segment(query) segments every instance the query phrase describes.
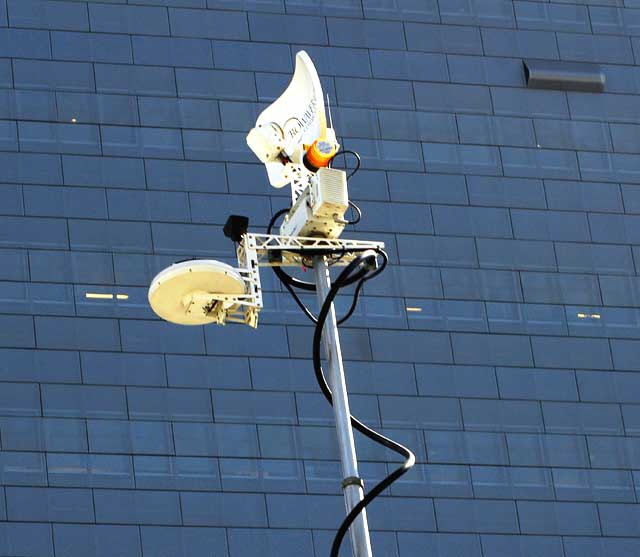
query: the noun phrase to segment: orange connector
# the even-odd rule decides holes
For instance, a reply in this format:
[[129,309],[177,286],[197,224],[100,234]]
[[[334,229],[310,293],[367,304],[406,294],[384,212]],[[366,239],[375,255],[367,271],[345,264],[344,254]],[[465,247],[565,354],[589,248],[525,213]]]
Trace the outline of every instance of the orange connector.
[[336,155],[336,147],[334,144],[322,139],[318,139],[307,149],[304,159],[304,163],[307,168],[312,171],[315,171],[319,168],[328,166],[331,160]]

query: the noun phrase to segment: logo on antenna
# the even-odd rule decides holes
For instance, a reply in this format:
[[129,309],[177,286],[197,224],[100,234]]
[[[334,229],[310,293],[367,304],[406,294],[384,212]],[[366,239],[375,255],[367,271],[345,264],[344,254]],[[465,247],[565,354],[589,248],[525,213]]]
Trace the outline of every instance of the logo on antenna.
[[314,121],[316,116],[317,102],[316,96],[314,94],[302,115],[299,117],[291,117],[285,123],[283,127],[287,127],[288,122],[293,122],[296,124],[286,129],[291,139],[295,139],[300,133],[305,133]]

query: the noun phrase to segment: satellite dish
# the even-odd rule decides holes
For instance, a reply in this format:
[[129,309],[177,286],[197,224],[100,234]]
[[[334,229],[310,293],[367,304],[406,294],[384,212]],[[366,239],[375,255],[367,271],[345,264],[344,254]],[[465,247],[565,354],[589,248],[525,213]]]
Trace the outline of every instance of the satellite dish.
[[238,307],[234,297],[245,293],[245,282],[239,272],[227,264],[213,260],[190,260],[174,264],[157,274],[152,281],[148,293],[148,300],[154,312],[164,320],[181,325],[202,325],[220,321],[227,311],[232,311]]

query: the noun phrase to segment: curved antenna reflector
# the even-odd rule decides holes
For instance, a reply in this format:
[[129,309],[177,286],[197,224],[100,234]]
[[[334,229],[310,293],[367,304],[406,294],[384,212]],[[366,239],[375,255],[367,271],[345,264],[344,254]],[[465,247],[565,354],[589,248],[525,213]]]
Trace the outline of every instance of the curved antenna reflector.
[[239,272],[229,265],[213,260],[191,260],[174,264],[160,272],[152,281],[148,293],[148,300],[154,312],[164,320],[181,325],[202,325],[216,322],[215,304],[223,304],[226,310],[232,311],[238,306],[232,301],[223,301],[219,298],[245,294],[245,282]]
[[303,143],[310,144],[317,139],[325,137],[326,133],[326,120],[322,87],[315,67],[309,55],[304,51],[299,51],[296,55],[295,71],[291,81],[281,96],[277,99],[260,114],[256,122],[256,126],[267,125],[273,123],[277,124],[284,132],[287,150],[292,149]]
[[327,134],[325,110],[321,84],[315,66],[305,51],[301,51],[296,54],[296,62],[294,74],[288,86],[282,94],[258,116],[255,127],[248,133],[247,142],[250,148],[266,166],[270,184],[278,188],[285,186],[293,179],[285,170],[286,159],[301,164],[302,146],[313,144],[316,140],[325,138]]

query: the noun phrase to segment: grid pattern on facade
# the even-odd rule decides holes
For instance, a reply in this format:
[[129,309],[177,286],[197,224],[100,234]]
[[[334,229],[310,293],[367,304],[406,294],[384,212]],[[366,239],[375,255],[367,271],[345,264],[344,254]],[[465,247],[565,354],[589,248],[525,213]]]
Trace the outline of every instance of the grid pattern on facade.
[[[640,140],[640,2],[636,0],[533,1],[499,0],[148,0],[112,1],[0,0],[0,555],[15,557],[252,557],[325,556],[343,512],[337,449],[330,411],[315,385],[309,357],[312,327],[266,269],[262,274],[265,306],[259,327],[181,327],[158,321],[146,302],[147,287],[154,274],[175,260],[205,256],[232,262],[234,248],[221,232],[229,213],[247,214],[255,231],[263,231],[272,213],[288,204],[287,191],[273,190],[244,140],[258,113],[285,89],[297,50],[306,49],[318,68],[342,145],[361,153],[364,168],[350,181],[351,195],[363,209],[364,219],[344,236],[386,242],[392,264],[386,273],[367,284],[357,312],[341,332],[353,412],[414,450],[419,464],[369,509],[374,555],[388,557],[534,557],[603,557],[640,555]],[[604,94],[526,89],[522,58],[598,63],[607,79]],[[386,475],[388,453],[357,436],[362,475],[368,484]],[[351,303],[347,294],[336,301],[341,311]]]

